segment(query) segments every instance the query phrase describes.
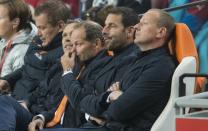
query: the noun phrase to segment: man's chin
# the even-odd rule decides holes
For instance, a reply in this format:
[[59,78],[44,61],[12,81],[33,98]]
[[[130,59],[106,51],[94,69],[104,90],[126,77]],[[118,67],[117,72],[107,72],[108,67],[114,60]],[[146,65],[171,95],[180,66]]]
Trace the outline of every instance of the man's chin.
[[108,49],[112,47],[112,42],[108,41],[108,43],[106,43],[106,46]]
[[111,39],[106,39],[105,42],[108,46],[111,42]]
[[107,49],[111,51],[112,51],[116,48],[115,47],[112,43],[108,45],[107,44]]

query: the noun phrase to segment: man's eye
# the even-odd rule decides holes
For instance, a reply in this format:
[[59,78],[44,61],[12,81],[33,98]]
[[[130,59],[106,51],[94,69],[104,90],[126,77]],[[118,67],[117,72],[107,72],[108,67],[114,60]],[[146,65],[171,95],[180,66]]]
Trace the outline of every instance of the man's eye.
[[115,28],[117,26],[113,25],[108,26],[111,28]]
[[75,43],[76,46],[80,46],[82,44],[78,43]]

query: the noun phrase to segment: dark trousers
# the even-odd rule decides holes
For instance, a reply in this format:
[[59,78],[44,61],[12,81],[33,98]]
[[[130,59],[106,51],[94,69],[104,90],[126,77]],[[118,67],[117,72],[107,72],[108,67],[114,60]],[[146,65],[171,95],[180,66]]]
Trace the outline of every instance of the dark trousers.
[[107,128],[103,127],[96,126],[90,123],[87,123],[82,126],[84,127],[78,128],[64,128],[50,129],[46,129],[40,131],[109,131]]
[[28,124],[31,122],[33,115],[19,104],[15,99],[9,96],[0,96],[0,130],[7,131],[27,131],[28,127]]
[[105,128],[101,127],[97,128],[64,128],[50,129],[46,129],[40,131],[109,131]]

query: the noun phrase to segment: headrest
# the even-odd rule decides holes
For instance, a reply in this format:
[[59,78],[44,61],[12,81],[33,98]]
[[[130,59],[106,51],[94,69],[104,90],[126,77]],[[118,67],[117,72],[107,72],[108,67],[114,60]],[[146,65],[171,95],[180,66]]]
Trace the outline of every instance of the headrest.
[[169,44],[171,44],[171,46],[169,46],[174,53],[174,54],[176,57],[179,63],[181,62],[184,57],[189,56],[194,56],[196,59],[198,64],[198,57],[197,50],[195,44],[194,39],[190,30],[186,24],[180,23],[176,23],[175,28],[175,30],[174,35]]

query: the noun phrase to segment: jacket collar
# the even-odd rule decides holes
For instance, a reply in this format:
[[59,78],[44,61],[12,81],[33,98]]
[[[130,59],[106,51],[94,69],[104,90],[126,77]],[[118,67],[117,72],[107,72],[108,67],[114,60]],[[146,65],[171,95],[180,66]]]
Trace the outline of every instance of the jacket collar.
[[62,32],[59,32],[47,46],[41,48],[44,49],[42,50],[48,51],[56,48],[60,46],[61,46],[62,42],[61,44],[62,40]]
[[133,43],[130,44],[124,47],[118,49],[114,51],[113,52],[114,56],[117,56],[121,54],[127,54],[132,52],[134,50],[139,48]]

